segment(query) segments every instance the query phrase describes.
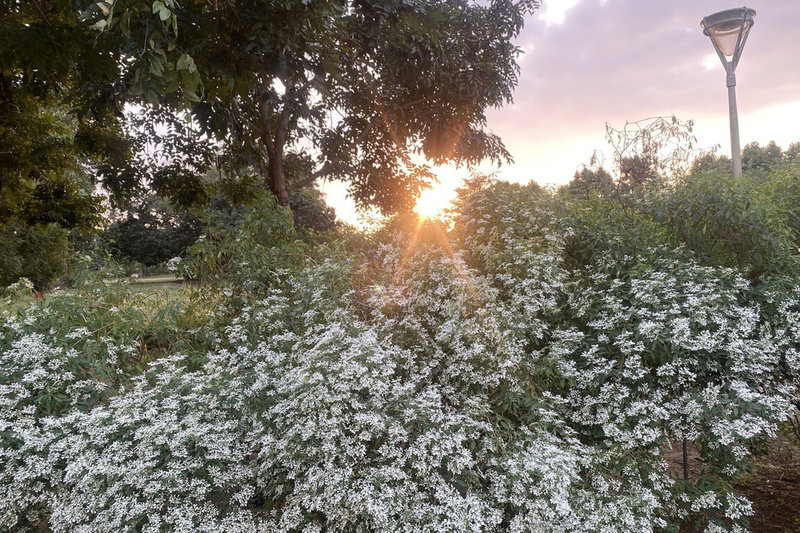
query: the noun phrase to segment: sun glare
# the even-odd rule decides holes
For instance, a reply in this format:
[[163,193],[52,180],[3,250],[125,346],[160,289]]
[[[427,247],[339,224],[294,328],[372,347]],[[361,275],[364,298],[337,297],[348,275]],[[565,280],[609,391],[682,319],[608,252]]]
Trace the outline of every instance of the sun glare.
[[702,66],[707,70],[711,70],[721,67],[719,58],[716,53],[710,53],[703,57]]
[[449,205],[451,199],[445,199],[438,188],[423,191],[416,203],[415,211],[419,217],[424,219],[431,218],[435,218],[441,215],[442,211]]
[[445,209],[449,208],[456,196],[456,190],[462,182],[459,171],[457,169],[446,167],[435,168],[440,183],[435,184],[431,189],[424,190],[418,199],[414,209],[418,216],[423,219],[436,218],[440,217]]

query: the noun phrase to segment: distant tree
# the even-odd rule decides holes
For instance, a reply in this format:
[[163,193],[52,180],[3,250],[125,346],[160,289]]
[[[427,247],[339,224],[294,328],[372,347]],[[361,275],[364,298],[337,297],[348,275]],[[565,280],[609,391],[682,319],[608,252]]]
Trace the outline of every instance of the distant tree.
[[730,174],[732,170],[732,164],[730,158],[726,156],[719,156],[713,153],[705,153],[707,154],[702,154],[693,160],[690,170],[690,175],[699,175],[697,174],[712,172],[722,174],[726,173]]
[[614,191],[615,185],[612,176],[602,167],[593,168],[582,166],[574,175],[567,188],[568,192],[572,195],[588,199],[594,196],[599,196],[603,197],[609,195]]
[[783,154],[780,147],[774,141],[770,141],[767,146],[761,147],[758,142],[753,142],[746,145],[742,151],[742,165],[743,171],[761,171],[768,172],[777,168],[783,161]]
[[661,176],[658,171],[657,164],[657,159],[650,155],[644,154],[638,154],[627,157],[624,157],[619,160],[619,178],[618,182],[621,190],[628,193],[636,191],[640,191],[648,184],[658,181]]
[[142,199],[124,218],[113,223],[105,232],[105,237],[113,253],[138,262],[147,267],[161,263],[173,257],[182,255],[188,246],[194,243],[203,231],[203,225],[197,217],[187,212],[177,211],[167,200],[150,193]]
[[791,143],[784,153],[784,158],[787,162],[792,163],[800,163],[800,142]]
[[[800,163],[800,143],[792,143],[784,152],[774,141],[770,141],[767,145],[762,147],[756,142],[747,143],[742,152],[742,162],[743,170],[762,179],[766,179],[768,173],[792,164]],[[692,174],[715,171],[731,173],[730,159],[725,156],[717,156],[713,154],[702,154],[693,161],[691,169]]]

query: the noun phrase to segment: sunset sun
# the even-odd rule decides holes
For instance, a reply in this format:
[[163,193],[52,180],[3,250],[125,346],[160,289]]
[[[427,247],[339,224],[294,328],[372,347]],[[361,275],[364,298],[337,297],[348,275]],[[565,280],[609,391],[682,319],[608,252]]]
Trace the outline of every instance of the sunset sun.
[[416,203],[415,210],[418,216],[425,219],[430,218],[436,218],[442,214],[443,210],[449,206],[452,199],[447,197],[437,188],[430,189],[423,191]]
[[464,172],[453,167],[443,166],[434,169],[439,181],[430,188],[423,191],[418,199],[414,209],[418,216],[422,218],[437,218],[441,216],[445,210],[451,207],[452,203],[456,196],[456,190],[461,184]]

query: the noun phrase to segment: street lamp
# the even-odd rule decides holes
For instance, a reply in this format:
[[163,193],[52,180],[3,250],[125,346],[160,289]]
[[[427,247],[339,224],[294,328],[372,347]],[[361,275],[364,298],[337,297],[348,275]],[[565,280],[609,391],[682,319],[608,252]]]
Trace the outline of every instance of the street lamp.
[[729,102],[731,141],[731,146],[734,178],[741,177],[741,155],[738,126],[738,119],[735,90],[736,81],[735,70],[738,63],[750,30],[754,22],[755,10],[745,7],[721,11],[705,17],[701,22],[704,34],[710,37],[715,48],[726,70]]

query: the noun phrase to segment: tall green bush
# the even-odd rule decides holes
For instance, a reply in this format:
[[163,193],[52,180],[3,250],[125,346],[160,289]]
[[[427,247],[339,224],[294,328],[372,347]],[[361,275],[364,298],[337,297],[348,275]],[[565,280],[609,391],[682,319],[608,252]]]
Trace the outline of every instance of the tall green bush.
[[781,217],[779,222],[787,231],[796,251],[800,249],[800,161],[787,165],[770,173],[769,179],[759,186],[755,193],[758,201],[771,206],[774,211]]
[[0,225],[0,248],[3,252],[0,256],[0,287],[10,285],[22,277],[30,279],[38,291],[46,288],[62,274],[66,271],[70,255],[69,231],[55,224],[30,226],[14,223]]
[[748,270],[751,277],[777,273],[790,274],[796,271],[797,259],[790,229],[785,223],[787,214],[786,206],[763,194],[758,194],[757,185],[746,179],[734,180],[727,174],[711,172],[691,175],[683,179],[673,188],[653,196],[646,209],[652,212],[654,217],[670,229],[676,237],[703,260]]
[[289,209],[279,206],[276,199],[270,195],[261,195],[244,209],[241,218],[215,214],[206,225],[204,234],[187,250],[186,258],[180,262],[179,270],[186,278],[204,283],[227,283],[248,291],[262,291],[284,278],[285,269],[292,267],[303,257],[304,245],[299,241]]

